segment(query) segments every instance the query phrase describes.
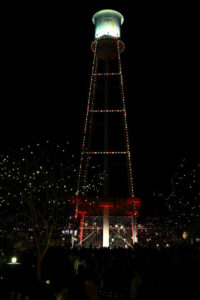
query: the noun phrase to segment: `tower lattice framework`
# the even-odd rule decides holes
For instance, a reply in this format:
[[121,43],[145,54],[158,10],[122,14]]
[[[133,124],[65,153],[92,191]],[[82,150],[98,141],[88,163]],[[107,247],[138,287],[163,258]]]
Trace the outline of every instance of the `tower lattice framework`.
[[[132,237],[133,245],[137,240],[137,226],[136,222],[137,212],[137,202],[134,197],[133,178],[130,147],[129,141],[127,121],[127,115],[125,101],[124,84],[121,60],[121,53],[124,49],[124,45],[120,38],[104,36],[97,39],[92,43],[91,47],[94,54],[93,59],[88,98],[81,150],[80,165],[78,175],[76,195],[75,199],[76,203],[75,218],[81,215],[80,222],[80,245],[83,240],[84,219],[86,214],[95,215],[102,214],[102,208],[104,208],[103,216],[105,220],[106,214],[109,214],[108,210],[111,209],[113,214],[122,215],[130,214],[132,222]],[[120,197],[113,198],[109,193],[108,187],[109,175],[109,156],[120,156],[125,158],[128,182],[128,189],[127,193],[122,202]],[[120,101],[120,109],[110,108],[106,100],[102,109],[95,109],[96,91],[96,84],[99,77],[109,78],[114,77],[119,77]],[[88,182],[88,171],[90,167],[91,158],[98,157],[103,155],[104,173],[104,187],[102,196],[97,201],[93,201],[92,204],[85,201],[87,195],[83,191]],[[121,114],[123,122],[122,123],[124,134],[124,147],[119,152],[108,148],[108,140],[107,131],[109,124],[106,116],[109,114]],[[91,137],[94,124],[94,116],[97,114],[104,114],[104,151],[99,151],[96,149],[91,149]],[[117,72],[110,72],[109,63],[110,60],[116,60],[117,64]],[[99,60],[105,60],[105,67],[104,72],[99,72]],[[106,227],[106,220],[104,226]]]

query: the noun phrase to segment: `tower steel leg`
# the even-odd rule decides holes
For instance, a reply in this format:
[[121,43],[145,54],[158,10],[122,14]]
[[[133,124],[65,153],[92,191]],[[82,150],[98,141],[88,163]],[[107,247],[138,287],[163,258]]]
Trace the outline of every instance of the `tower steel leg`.
[[103,247],[109,247],[109,207],[105,206],[104,205],[103,220]]
[[[104,197],[109,197],[109,157],[106,155],[105,154],[104,161]],[[110,131],[109,124],[109,116],[110,115],[106,114],[104,116],[104,150],[105,152],[108,151],[109,147],[109,129]],[[105,94],[104,105],[104,109],[107,110],[109,109],[109,104],[110,90],[109,92],[110,86],[110,81],[109,76],[106,76],[105,79]],[[108,73],[110,72],[110,60],[108,57],[105,61],[105,72]]]
[[[104,208],[103,217],[103,247],[109,247],[109,207],[105,206]],[[105,154],[104,161],[104,197],[107,198],[109,197],[109,157]],[[104,151],[108,151],[109,147],[109,118],[108,114],[105,114],[104,119]],[[110,81],[108,75],[105,79],[105,98],[104,109],[107,110],[109,109],[109,89]],[[108,57],[105,61],[105,72],[108,73],[110,72],[110,60]]]
[[132,232],[132,240],[134,246],[135,240],[135,232],[134,219],[133,213],[131,214],[131,218]]
[[82,244],[83,237],[84,223],[85,214],[87,213],[83,212],[82,212],[81,216],[81,220],[80,235],[80,244]]
[[137,233],[137,228],[135,223],[134,212],[132,212],[131,217],[132,231],[132,237],[133,245],[138,242]]

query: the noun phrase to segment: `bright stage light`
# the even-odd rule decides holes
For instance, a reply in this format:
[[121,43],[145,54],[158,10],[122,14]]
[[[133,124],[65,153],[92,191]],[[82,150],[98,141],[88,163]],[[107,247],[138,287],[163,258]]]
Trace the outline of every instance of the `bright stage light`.
[[183,239],[187,239],[188,237],[188,233],[187,232],[183,232],[183,236],[182,234]]
[[18,258],[14,256],[10,258],[10,262],[6,263],[9,265],[18,265],[22,264],[18,262]]
[[18,263],[17,262],[17,258],[16,257],[12,257],[11,259],[11,263],[14,264]]

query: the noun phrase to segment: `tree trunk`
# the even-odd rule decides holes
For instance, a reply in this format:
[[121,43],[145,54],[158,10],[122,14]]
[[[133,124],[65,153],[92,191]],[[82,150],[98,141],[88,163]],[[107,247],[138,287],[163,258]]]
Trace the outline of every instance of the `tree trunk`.
[[42,281],[42,258],[39,256],[37,259],[37,280],[40,284]]
[[43,259],[45,256],[49,248],[50,244],[50,237],[47,243],[46,247],[43,251],[41,254],[41,252],[37,253],[37,281],[41,283],[42,281],[42,263]]

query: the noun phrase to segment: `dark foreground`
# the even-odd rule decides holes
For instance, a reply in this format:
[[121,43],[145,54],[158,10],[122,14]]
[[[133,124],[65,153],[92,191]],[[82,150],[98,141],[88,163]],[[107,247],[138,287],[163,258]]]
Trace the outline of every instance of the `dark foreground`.
[[0,266],[0,286],[1,290],[0,295],[0,299],[63,299],[97,299],[101,300],[112,299],[171,299],[176,297],[176,299],[195,299],[195,294],[198,296],[200,264],[200,245],[180,245],[167,248],[158,249],[152,248],[141,248],[136,246],[134,250],[124,249],[77,249],[51,248],[43,264],[43,283],[39,285],[35,279],[36,270],[34,253],[30,251],[14,253],[18,258],[21,264],[15,265],[10,265],[2,260]]

